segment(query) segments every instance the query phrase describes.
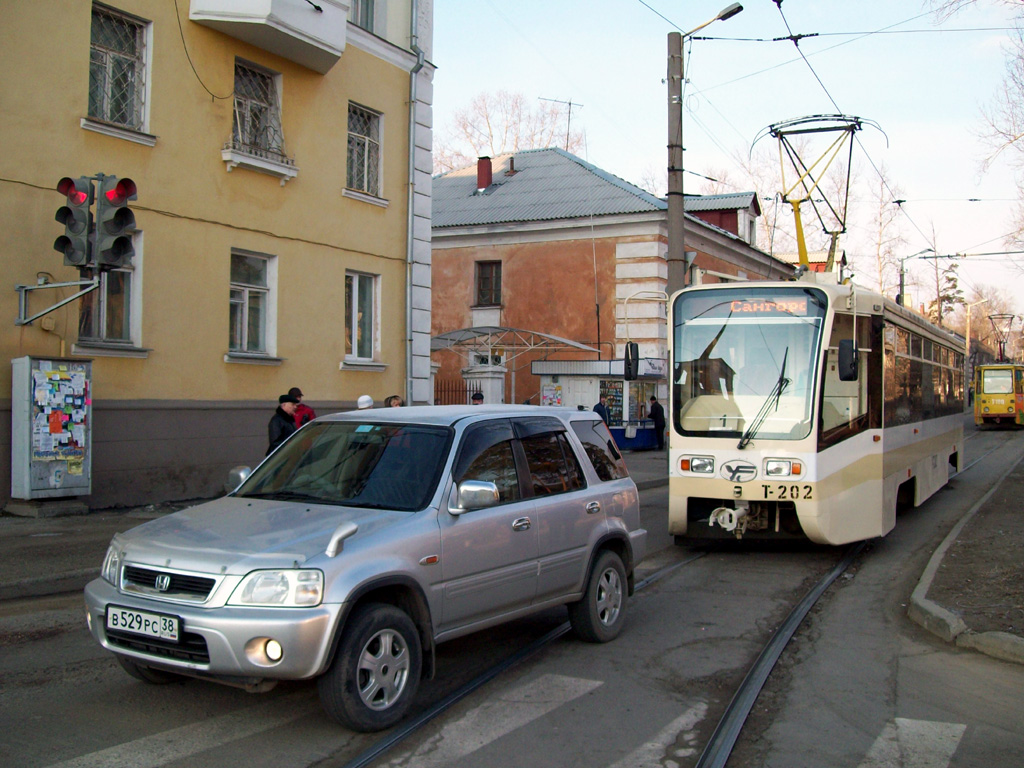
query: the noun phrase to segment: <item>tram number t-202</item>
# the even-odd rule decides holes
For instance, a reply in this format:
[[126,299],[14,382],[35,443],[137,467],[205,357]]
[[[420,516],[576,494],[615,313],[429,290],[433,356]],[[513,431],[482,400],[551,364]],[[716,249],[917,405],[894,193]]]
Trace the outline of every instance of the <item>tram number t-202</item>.
[[812,500],[812,485],[784,484],[762,484],[765,499],[794,500]]

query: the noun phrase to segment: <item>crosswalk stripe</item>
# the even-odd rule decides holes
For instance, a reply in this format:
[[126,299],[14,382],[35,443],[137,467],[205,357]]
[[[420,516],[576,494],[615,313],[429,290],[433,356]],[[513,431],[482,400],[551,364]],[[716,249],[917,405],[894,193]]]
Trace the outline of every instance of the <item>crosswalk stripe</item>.
[[158,733],[74,758],[53,765],[48,768],[94,768],[99,765],[108,768],[155,768],[199,753],[218,746],[284,725],[307,716],[318,709],[318,703],[307,694],[292,694],[261,704],[185,726]]
[[548,674],[510,690],[498,694],[454,722],[448,724],[414,751],[394,758],[389,765],[413,765],[417,768],[430,768],[447,764],[468,755],[568,702],[580,697],[601,686],[603,682]]
[[866,755],[859,768],[890,768],[895,765],[904,768],[947,768],[967,726],[962,724],[896,718],[894,722],[887,724]]
[[[704,719],[707,709],[706,702],[700,702],[686,711],[683,715],[670,723],[651,740],[642,745],[629,755],[615,763],[608,768],[662,768],[666,765],[679,765],[677,758],[691,757],[698,752],[695,746],[697,739],[696,726]],[[679,741],[680,737],[690,746],[677,748],[670,757],[666,752],[671,745]]]

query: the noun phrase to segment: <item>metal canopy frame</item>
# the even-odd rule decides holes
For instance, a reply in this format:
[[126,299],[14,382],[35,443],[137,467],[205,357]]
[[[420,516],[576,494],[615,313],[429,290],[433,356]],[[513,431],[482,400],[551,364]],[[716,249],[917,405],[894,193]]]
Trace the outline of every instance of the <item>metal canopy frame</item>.
[[552,351],[566,349],[599,353],[598,349],[571,340],[540,332],[509,327],[491,326],[479,326],[450,331],[431,337],[431,351],[451,349],[469,362],[473,354],[479,354],[481,350],[486,350],[488,359],[492,359],[493,349],[513,350],[513,354],[506,354],[506,360],[511,361],[525,353],[538,350]]

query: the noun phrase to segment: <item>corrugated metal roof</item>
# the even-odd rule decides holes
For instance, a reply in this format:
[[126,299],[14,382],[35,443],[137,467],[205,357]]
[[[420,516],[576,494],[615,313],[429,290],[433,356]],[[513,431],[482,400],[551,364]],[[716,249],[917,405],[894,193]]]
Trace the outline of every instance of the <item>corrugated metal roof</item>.
[[685,196],[685,211],[726,210],[746,209],[750,207],[754,201],[756,192],[742,192],[725,194]]
[[[477,165],[434,177],[432,191],[432,228],[565,219],[583,217],[661,211],[667,208],[666,202],[623,180],[596,167],[561,149],[550,148],[503,154],[492,159],[493,184],[481,193],[477,194]],[[508,175],[509,161],[513,157],[515,173]]]

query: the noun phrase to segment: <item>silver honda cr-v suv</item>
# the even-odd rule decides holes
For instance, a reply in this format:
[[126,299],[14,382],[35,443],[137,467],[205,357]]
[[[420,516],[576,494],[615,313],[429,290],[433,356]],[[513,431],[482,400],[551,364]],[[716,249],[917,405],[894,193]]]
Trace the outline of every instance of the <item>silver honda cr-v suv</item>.
[[640,527],[637,490],[605,425],[594,412],[523,406],[366,409],[319,418],[298,431],[226,497],[149,522],[112,538],[100,575],[85,590],[90,630],[132,676],[154,683],[190,676],[266,691],[278,680],[315,678],[327,714],[353,729],[368,731],[390,727],[406,714],[422,676],[433,674],[434,644],[543,609],[566,603],[574,633],[591,643],[613,640],[621,631],[635,567],[644,555],[646,531]]

